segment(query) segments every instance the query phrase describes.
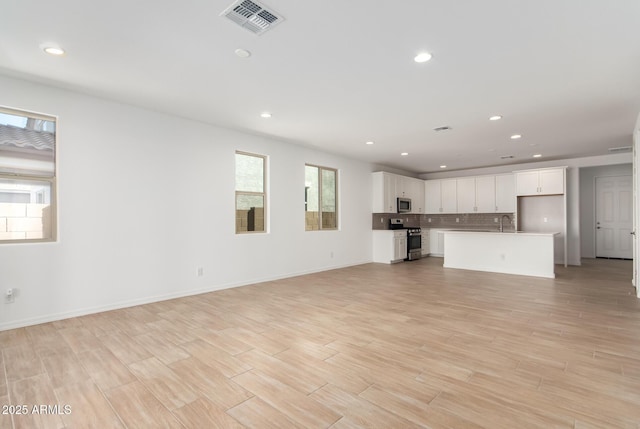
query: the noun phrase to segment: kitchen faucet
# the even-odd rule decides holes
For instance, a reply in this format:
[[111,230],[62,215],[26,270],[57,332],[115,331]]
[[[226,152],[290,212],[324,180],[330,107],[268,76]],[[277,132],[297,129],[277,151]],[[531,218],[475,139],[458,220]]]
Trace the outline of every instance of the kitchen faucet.
[[511,219],[509,215],[504,214],[504,215],[501,216],[500,221],[499,231],[502,232],[504,232],[504,228],[503,221],[505,217],[507,218],[510,223],[511,221]]

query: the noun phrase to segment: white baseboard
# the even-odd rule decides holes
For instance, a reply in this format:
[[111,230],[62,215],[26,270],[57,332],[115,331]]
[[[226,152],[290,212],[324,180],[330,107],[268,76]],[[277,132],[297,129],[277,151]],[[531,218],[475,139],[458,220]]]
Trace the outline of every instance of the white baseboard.
[[98,306],[75,310],[67,312],[56,313],[18,320],[4,323],[0,323],[0,331],[9,330],[76,317],[84,316],[102,312],[115,310],[179,298],[213,292],[226,289],[273,281],[337,269],[360,265],[373,262],[370,260],[352,263],[325,267],[313,270],[309,270],[268,277],[251,279],[246,281],[212,285],[207,287],[189,290],[125,301],[118,302],[102,306]]

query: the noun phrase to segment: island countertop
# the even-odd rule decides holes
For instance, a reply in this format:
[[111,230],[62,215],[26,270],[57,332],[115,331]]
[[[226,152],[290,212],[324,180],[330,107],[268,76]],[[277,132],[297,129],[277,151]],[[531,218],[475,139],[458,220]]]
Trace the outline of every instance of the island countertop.
[[536,232],[514,231],[507,231],[503,232],[490,230],[475,230],[471,229],[463,230],[450,230],[442,229],[442,232],[447,234],[451,233],[474,234],[480,234],[478,233],[487,234],[514,235],[525,236],[552,236],[559,235],[561,232]]
[[557,232],[540,233],[536,232],[509,232],[466,230],[444,230],[444,267],[501,273],[525,275],[551,278],[555,278],[554,265],[554,236],[561,234]]

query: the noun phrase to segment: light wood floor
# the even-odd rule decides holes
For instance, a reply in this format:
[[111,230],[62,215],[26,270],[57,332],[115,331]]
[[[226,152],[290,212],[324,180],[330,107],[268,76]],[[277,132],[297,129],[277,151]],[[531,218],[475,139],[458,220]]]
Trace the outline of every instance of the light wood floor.
[[[442,259],[430,258],[394,266],[371,264],[217,292],[8,331],[0,332],[0,405],[27,405],[29,415],[0,415],[0,428],[151,428],[155,427],[230,428],[414,428],[640,428],[640,304],[631,285],[631,261],[585,260],[583,267],[557,268],[558,277],[554,280],[443,269]],[[33,405],[57,405],[61,414],[31,414]]]

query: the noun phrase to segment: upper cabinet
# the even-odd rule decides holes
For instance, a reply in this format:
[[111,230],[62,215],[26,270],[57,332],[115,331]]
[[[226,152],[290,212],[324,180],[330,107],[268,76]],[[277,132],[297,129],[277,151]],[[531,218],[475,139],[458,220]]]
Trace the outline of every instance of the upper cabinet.
[[516,184],[516,194],[519,196],[542,195],[555,195],[564,194],[565,190],[565,168],[548,168],[550,169],[530,170],[515,172]]
[[429,180],[425,181],[425,213],[430,214],[436,214],[457,213],[457,179],[442,179],[440,180]]
[[466,214],[471,213],[515,213],[516,200],[515,187],[515,179],[513,174],[502,174],[471,177],[465,177],[453,179],[431,180],[425,181],[425,206],[427,214],[452,213]]
[[495,176],[484,176],[476,178],[476,212],[481,213],[492,213],[497,211],[496,206],[496,180]]
[[417,213],[419,214],[424,213],[424,206],[425,202],[424,197],[425,192],[424,189],[425,184],[424,180],[401,176],[399,176],[401,185],[399,191],[402,193],[399,196],[406,198],[410,198],[412,202],[412,208],[411,213]]
[[397,177],[398,176],[382,172],[372,173],[372,187],[373,191],[372,198],[372,213],[397,213],[396,188]]
[[[373,191],[373,213],[397,213],[397,197],[412,199],[412,214],[514,213],[516,209],[516,195],[564,194],[564,168],[554,169],[530,170],[506,174],[431,180],[424,180],[383,172],[372,173]],[[522,193],[525,188],[529,193]]]
[[496,192],[495,195],[496,205],[495,212],[500,213],[512,213],[516,211],[516,203],[515,180],[514,174],[495,175]]
[[482,176],[480,177],[469,177],[456,179],[457,189],[457,213],[491,213],[496,211],[496,187],[495,176]]
[[424,213],[424,180],[417,179],[385,172],[376,172],[372,174],[372,185],[373,189],[372,202],[372,213],[397,213],[397,197],[408,198],[412,200],[412,209],[411,213]]

